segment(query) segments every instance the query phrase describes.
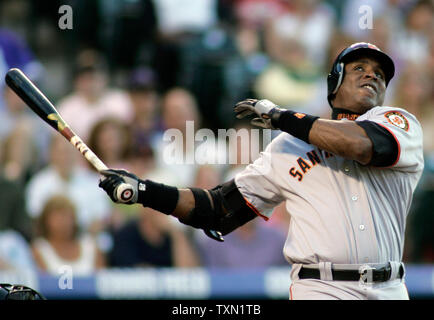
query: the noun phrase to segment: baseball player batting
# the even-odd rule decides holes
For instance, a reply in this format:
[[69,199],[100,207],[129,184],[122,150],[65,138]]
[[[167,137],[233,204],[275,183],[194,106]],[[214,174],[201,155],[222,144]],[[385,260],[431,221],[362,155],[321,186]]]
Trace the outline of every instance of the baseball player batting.
[[264,128],[278,129],[283,132],[272,141],[258,159],[233,179],[210,190],[193,188],[181,189],[147,180],[140,180],[134,174],[121,170],[109,170],[102,172],[106,178],[99,183],[114,202],[120,202],[116,197],[118,186],[125,182],[133,185],[134,197],[129,203],[137,203],[177,217],[181,222],[204,230],[207,235],[223,242],[222,236],[257,217],[267,220],[271,217],[274,207],[284,201],[291,216],[287,240],[284,247],[284,255],[292,265],[291,274],[292,284],[289,290],[291,299],[409,299],[404,279],[405,269],[402,260],[406,219],[415,189],[423,171],[422,132],[418,119],[404,109],[383,105],[386,88],[394,74],[394,64],[391,58],[374,45],[367,43],[356,43],[340,52],[327,79],[329,104],[332,108],[332,120],[280,108],[268,100],[247,99],[236,104],[234,110],[239,118],[255,115],[252,124]]

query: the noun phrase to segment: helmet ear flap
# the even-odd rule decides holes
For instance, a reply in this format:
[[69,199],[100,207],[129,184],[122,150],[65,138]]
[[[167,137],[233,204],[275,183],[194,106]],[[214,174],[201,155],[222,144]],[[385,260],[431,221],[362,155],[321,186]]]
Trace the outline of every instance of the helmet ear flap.
[[336,67],[337,75],[337,81],[335,86],[332,92],[332,94],[336,94],[342,82],[344,73],[344,64],[343,62],[339,62]]
[[328,75],[327,80],[328,93],[327,98],[330,105],[333,108],[331,101],[334,95],[335,95],[339,88],[343,80],[344,74],[344,63],[342,62],[338,62],[340,63],[336,63],[332,70],[332,72]]

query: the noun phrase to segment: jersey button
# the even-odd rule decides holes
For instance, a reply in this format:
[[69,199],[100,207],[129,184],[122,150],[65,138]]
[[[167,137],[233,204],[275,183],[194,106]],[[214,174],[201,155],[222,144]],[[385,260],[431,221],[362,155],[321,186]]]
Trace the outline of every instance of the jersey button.
[[354,201],[357,201],[358,199],[358,197],[356,196],[352,196],[352,198],[350,198]]
[[359,225],[359,229],[362,231],[365,230],[365,226],[362,224],[363,225]]

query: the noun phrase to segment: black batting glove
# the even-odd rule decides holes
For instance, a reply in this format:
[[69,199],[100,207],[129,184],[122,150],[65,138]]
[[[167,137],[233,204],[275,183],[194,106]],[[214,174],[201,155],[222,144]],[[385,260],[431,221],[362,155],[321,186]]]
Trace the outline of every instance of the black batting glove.
[[132,204],[139,202],[141,202],[142,195],[146,188],[145,182],[137,177],[137,176],[125,170],[120,170],[111,169],[107,170],[99,171],[104,177],[100,179],[99,187],[105,190],[113,202],[117,203]]
[[113,202],[117,202],[117,198],[115,196],[115,192],[118,186],[122,183],[124,183],[124,180],[119,176],[114,175],[110,175],[100,179],[99,186],[101,188],[105,191]]

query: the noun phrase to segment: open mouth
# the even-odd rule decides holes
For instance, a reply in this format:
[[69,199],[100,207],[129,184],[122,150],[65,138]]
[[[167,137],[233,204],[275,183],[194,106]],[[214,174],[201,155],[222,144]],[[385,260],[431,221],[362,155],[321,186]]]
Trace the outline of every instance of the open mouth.
[[365,84],[361,86],[363,87],[361,88],[363,88],[367,89],[370,93],[375,94],[376,94],[376,88],[373,86],[369,84]]

